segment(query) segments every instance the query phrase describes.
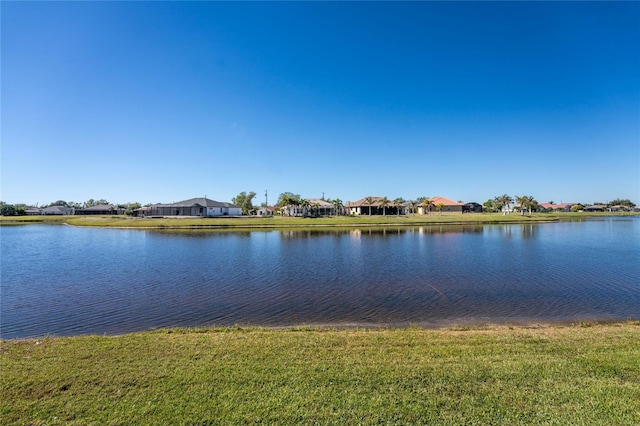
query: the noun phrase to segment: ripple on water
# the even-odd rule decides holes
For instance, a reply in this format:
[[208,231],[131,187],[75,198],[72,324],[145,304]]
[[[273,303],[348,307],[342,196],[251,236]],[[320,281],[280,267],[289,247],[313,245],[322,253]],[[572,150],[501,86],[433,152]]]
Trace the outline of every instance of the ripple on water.
[[415,323],[419,324],[484,320],[560,320],[578,318],[640,318],[640,217],[632,220],[472,227],[421,227],[390,230],[358,230],[319,232],[279,232],[166,234],[149,232],[41,226],[2,229],[1,331],[4,339],[49,334],[120,333],[158,327],[244,324],[248,325],[351,324],[381,325]]

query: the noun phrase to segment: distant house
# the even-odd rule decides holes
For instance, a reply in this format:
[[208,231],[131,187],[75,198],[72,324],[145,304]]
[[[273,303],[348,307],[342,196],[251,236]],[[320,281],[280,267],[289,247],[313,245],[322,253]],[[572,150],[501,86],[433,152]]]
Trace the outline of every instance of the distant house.
[[157,204],[149,206],[146,214],[149,216],[186,216],[205,217],[228,216],[242,216],[242,207],[226,202],[220,202],[206,198],[193,198],[191,199],[169,204]]
[[276,208],[272,206],[267,206],[269,207],[262,207],[257,210],[256,213],[257,216],[273,216],[275,212]]
[[41,215],[73,215],[76,211],[72,208],[71,208],[64,206],[50,206],[50,207],[39,209]]
[[589,205],[591,206],[587,206],[582,209],[586,212],[604,212],[607,208],[606,206],[602,205]]
[[308,198],[308,199],[301,200],[307,204],[286,205],[281,207],[282,214],[286,216],[300,216],[315,215],[319,216],[326,215],[331,215],[335,214],[335,210],[333,204],[323,199],[318,199]]
[[632,211],[632,208],[628,206],[624,205],[616,205],[614,206],[610,206],[608,210],[611,212],[621,212]]
[[147,207],[143,207],[133,210],[132,215],[134,217],[144,217],[148,215],[148,212],[149,208]]
[[463,213],[482,213],[483,211],[483,207],[481,204],[474,202],[470,202],[463,205]]
[[[429,199],[433,203],[431,207],[431,211],[440,213],[436,206],[442,203],[443,207],[441,213],[444,214],[462,214],[465,204],[458,202],[440,196],[436,196]],[[418,213],[421,214],[428,214],[428,213],[423,206],[419,205],[418,208]]]
[[75,213],[77,215],[121,215],[125,213],[125,209],[112,205],[102,204],[104,205],[98,205],[89,207],[82,209],[76,210]]
[[310,210],[316,214],[321,216],[326,215],[335,215],[335,210],[333,204],[325,200],[321,199],[306,199],[310,206]]
[[572,211],[572,207],[577,203],[564,203],[560,204],[546,203],[538,203],[538,211],[553,212],[568,212]]
[[382,214],[390,215],[405,214],[406,205],[396,206],[390,199],[388,204],[383,207],[382,204],[383,197],[371,197],[371,204],[367,201],[366,197],[357,201],[345,203],[345,208],[347,214],[353,215],[384,215]]
[[40,208],[34,207],[29,207],[25,210],[25,214],[28,215],[40,215],[42,214],[42,210]]

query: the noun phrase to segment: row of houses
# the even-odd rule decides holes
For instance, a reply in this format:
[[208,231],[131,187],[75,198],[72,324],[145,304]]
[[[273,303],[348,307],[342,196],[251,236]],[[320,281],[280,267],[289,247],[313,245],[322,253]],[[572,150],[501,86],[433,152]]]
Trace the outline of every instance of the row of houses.
[[[305,199],[305,203],[298,205],[285,206],[281,209],[283,214],[289,216],[304,216],[313,212],[316,216],[332,215],[345,213],[351,215],[395,215],[413,212],[416,207],[407,202],[401,205],[385,204],[383,197],[367,197],[354,202],[347,202],[338,212],[335,205],[323,199]],[[231,203],[212,200],[205,197],[200,197],[168,204],[155,204],[134,210],[133,215],[139,217],[188,216],[196,217],[242,216],[242,208]],[[28,209],[26,214],[57,215],[120,215],[125,213],[125,209],[112,205],[99,205],[81,209],[75,209],[63,206],[54,206],[42,209]],[[438,196],[430,199],[433,206],[441,204],[443,207],[440,213],[447,214],[461,214],[467,212],[481,212],[482,208],[478,203],[472,203],[464,204]],[[273,207],[258,209],[258,215],[273,215],[277,209]],[[427,213],[422,206],[417,206],[417,213],[422,214]]]
[[[238,216],[242,215],[242,208],[233,204],[225,202],[220,202],[202,197],[204,198],[194,198],[170,204],[156,204],[134,210],[132,215],[141,217],[188,216],[212,217],[219,216]],[[25,213],[28,215],[124,215],[126,211],[124,208],[108,204],[103,204],[80,209],[71,208],[66,206],[53,206],[45,208],[38,208],[32,207],[27,209]]]
[[[429,212],[420,204],[414,206],[409,202],[405,202],[399,205],[392,203],[385,203],[384,197],[366,197],[354,202],[345,203],[345,207],[347,214],[354,215],[400,215],[408,213],[409,211],[413,212],[414,207],[418,214],[428,214]],[[443,214],[459,214],[475,212],[482,212],[482,206],[477,203],[463,203],[451,200],[440,196],[429,198],[431,202],[431,210],[435,210],[437,205],[443,207],[437,211]]]
[[[307,199],[299,205],[285,206],[281,208],[282,214],[289,216],[305,216],[311,213],[321,216],[341,214],[356,215],[403,215],[408,213],[427,214],[437,209],[438,214],[452,214],[479,213],[483,212],[483,206],[475,202],[465,203],[458,202],[439,196],[429,198],[431,205],[428,210],[421,204],[406,202],[398,205],[387,200],[383,197],[366,197],[353,202],[348,202],[337,211],[335,205],[323,199]],[[241,207],[227,202],[221,202],[202,197],[166,204],[155,204],[134,210],[133,215],[139,217],[156,217],[177,216],[200,217],[239,216],[243,214]],[[97,205],[82,209],[76,209],[64,206],[53,206],[45,208],[30,208],[26,210],[26,214],[31,215],[120,215],[125,214],[125,209],[112,205]],[[626,206],[607,206],[601,205],[585,206],[575,203],[554,204],[550,203],[540,203],[536,210],[544,212],[572,211],[577,204],[582,211],[601,212],[616,212],[629,210]],[[268,207],[257,210],[258,215],[273,215],[276,211],[276,207]],[[508,207],[507,211],[512,212],[519,211],[518,206]]]
[[[617,212],[636,211],[640,211],[640,208],[636,207],[635,208],[622,205],[609,206],[603,205],[588,205],[584,206],[579,203],[564,203],[560,204],[544,203],[539,203],[537,206],[536,211],[541,212],[570,212],[576,210],[588,212]],[[517,206],[513,208],[517,208]]]
[[125,209],[112,205],[98,205],[80,209],[64,206],[52,206],[45,208],[30,207],[24,212],[28,215],[120,215],[125,214]]

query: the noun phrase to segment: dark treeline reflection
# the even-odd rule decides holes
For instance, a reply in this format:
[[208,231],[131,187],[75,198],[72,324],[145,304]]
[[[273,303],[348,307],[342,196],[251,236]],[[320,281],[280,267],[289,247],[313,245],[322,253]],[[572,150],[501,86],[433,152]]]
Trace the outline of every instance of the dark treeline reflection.
[[482,225],[449,225],[445,226],[431,226],[409,227],[370,227],[330,229],[294,230],[283,230],[279,231],[283,238],[309,238],[321,236],[343,236],[347,235],[353,237],[379,237],[403,235],[423,235],[453,233],[471,233],[482,234],[484,229]]
[[272,233],[279,234],[284,238],[309,238],[323,236],[343,236],[347,235],[356,237],[367,236],[387,236],[411,234],[423,235],[453,233],[473,233],[482,234],[486,225],[435,225],[415,227],[411,226],[395,227],[360,227],[356,228],[346,227],[325,227],[309,229],[270,229],[266,230],[246,229],[223,230],[195,229],[175,229],[149,230],[145,232],[161,235],[200,238],[211,238],[231,235],[247,238],[256,233]]
[[225,230],[185,229],[171,229],[155,230],[156,229],[144,231],[155,235],[179,237],[198,238],[207,238],[222,237],[231,235],[249,238],[254,231],[248,230]]

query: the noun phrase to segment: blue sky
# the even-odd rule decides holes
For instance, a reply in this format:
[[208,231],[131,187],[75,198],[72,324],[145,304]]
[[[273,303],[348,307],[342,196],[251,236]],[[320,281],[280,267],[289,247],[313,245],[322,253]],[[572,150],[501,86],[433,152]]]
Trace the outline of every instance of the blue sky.
[[456,200],[482,202],[499,194],[532,195],[541,202],[594,202],[626,197],[640,205],[640,2],[443,2],[333,2],[229,3],[207,2],[2,2],[1,104],[1,200],[12,203],[43,204],[60,199],[79,202],[102,197],[112,202],[169,202],[202,196],[226,202],[241,191],[255,191],[262,202],[267,188],[272,202],[285,190],[310,198],[325,196],[352,202],[367,195],[410,198],[439,195]]

